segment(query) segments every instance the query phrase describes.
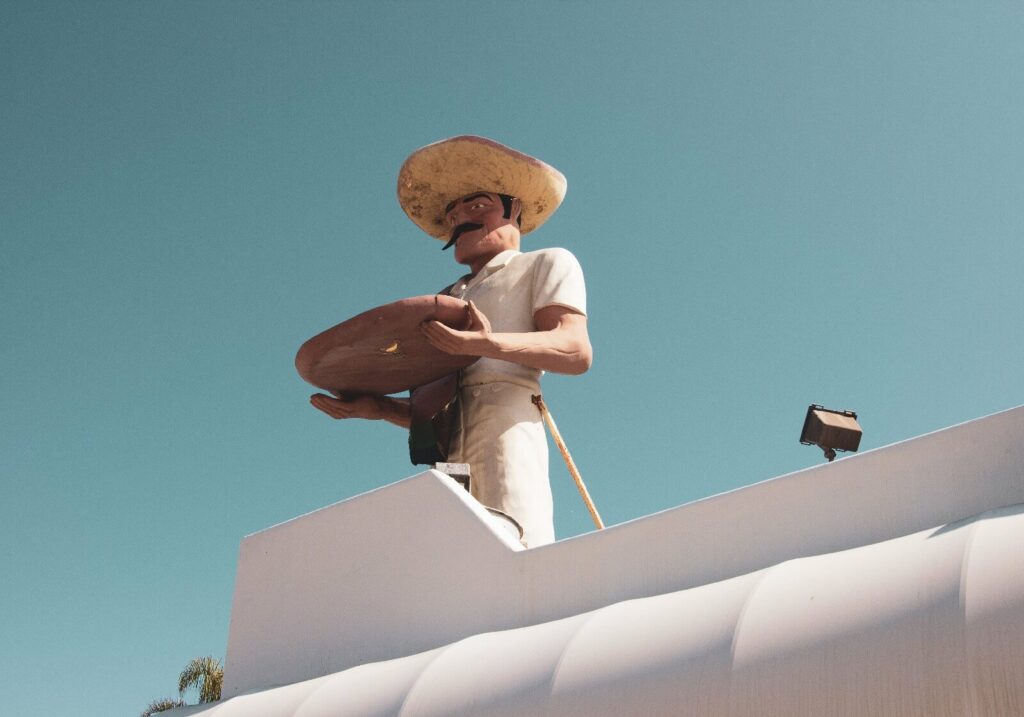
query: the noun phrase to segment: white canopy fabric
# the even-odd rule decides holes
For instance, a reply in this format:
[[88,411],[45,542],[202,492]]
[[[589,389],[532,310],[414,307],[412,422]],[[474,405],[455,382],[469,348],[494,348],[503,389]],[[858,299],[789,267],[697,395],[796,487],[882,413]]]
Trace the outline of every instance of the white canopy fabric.
[[167,713],[272,717],[478,715],[632,715],[895,717],[1024,715],[1024,406],[529,551],[491,524],[488,513],[449,477],[431,470],[248,536],[242,542],[229,632],[223,702]]
[[[1018,408],[886,447],[859,454],[529,551],[489,524],[489,514],[449,477],[431,470],[245,537],[241,546],[227,650],[224,697],[307,680],[450,645],[476,635],[550,623],[634,599],[660,596],[718,583],[772,568],[760,591],[774,587],[774,576],[789,573],[776,565],[832,552],[836,566],[847,550],[866,547],[1024,501],[1024,408]],[[924,580],[912,561],[900,568]],[[804,630],[801,620],[790,617],[789,630]],[[600,481],[591,478],[591,490],[600,498]],[[633,476],[604,476],[604,480],[634,480]]]
[[326,717],[557,716],[686,715],[717,717],[1004,715],[1024,713],[1024,507],[1015,505],[877,544],[790,561],[732,579],[667,594],[620,602],[597,610],[533,626],[476,635],[421,654],[359,666],[327,676],[240,696],[207,708],[171,713],[232,717]]

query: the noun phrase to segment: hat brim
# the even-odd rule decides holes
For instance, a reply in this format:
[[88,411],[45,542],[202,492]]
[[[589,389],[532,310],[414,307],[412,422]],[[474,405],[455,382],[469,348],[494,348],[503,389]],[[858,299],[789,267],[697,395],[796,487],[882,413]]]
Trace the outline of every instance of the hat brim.
[[467,135],[450,138],[422,147],[411,154],[400,169],[398,181],[398,197],[400,205],[412,221],[430,236],[445,240],[450,229],[445,222],[445,211],[450,201],[477,191],[484,191],[509,195],[521,199],[522,209],[520,231],[524,235],[538,228],[554,213],[564,198],[567,186],[566,179],[558,170],[535,158],[483,137]]

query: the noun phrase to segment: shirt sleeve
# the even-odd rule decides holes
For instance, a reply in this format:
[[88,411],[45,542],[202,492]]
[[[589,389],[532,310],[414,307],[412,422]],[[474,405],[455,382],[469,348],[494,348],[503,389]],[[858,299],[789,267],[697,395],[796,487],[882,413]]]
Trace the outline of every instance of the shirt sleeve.
[[566,249],[557,248],[540,251],[535,266],[532,297],[532,314],[548,306],[562,306],[586,315],[586,292],[583,273],[579,263],[573,254]]

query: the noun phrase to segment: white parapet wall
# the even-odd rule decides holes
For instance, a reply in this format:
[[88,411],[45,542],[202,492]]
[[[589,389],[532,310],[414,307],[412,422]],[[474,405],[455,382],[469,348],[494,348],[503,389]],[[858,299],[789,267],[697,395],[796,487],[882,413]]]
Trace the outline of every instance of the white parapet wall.
[[[247,537],[242,542],[226,659],[225,698],[252,692],[214,708],[221,714],[293,715],[286,709],[310,700],[301,714],[617,714],[609,689],[651,702],[649,714],[673,714],[664,706],[681,699],[697,714],[874,714],[1012,714],[986,708],[1024,699],[1024,516],[1024,409],[1013,410],[537,549],[523,550],[490,524],[486,512],[446,476],[429,471]],[[350,700],[331,712],[311,708],[314,693],[324,699],[344,682],[346,693],[401,708],[358,711]],[[462,693],[449,680],[474,673],[478,692]],[[517,665],[512,678],[496,666]]]

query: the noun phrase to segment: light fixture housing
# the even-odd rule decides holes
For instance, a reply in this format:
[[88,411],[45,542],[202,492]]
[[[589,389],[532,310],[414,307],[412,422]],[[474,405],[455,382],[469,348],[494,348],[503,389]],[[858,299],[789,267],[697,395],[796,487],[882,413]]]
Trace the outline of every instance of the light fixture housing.
[[820,405],[812,404],[808,408],[799,442],[806,445],[817,445],[823,450],[830,463],[836,456],[836,451],[858,451],[863,431],[857,421],[857,413],[852,411],[828,409]]

